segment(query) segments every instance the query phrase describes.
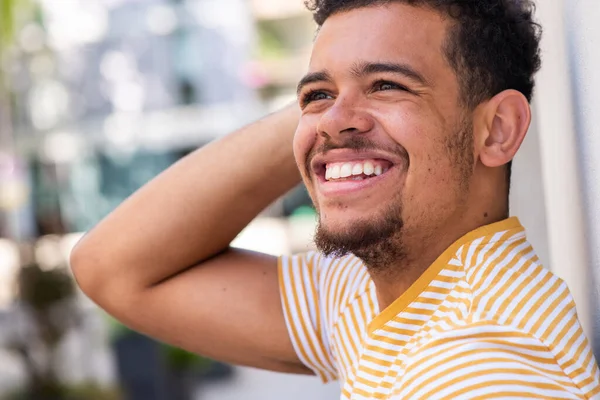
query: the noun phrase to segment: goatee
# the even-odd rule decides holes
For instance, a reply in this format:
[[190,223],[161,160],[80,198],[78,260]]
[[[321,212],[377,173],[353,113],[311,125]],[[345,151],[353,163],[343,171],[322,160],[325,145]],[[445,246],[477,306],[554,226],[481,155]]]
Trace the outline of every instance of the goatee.
[[352,222],[342,231],[333,231],[324,226],[320,218],[316,231],[314,241],[320,252],[327,256],[342,257],[352,254],[361,259],[369,269],[382,272],[405,257],[406,253],[403,245],[402,236],[403,221],[401,217],[401,207],[398,203],[384,212],[382,216],[371,219],[363,219]]

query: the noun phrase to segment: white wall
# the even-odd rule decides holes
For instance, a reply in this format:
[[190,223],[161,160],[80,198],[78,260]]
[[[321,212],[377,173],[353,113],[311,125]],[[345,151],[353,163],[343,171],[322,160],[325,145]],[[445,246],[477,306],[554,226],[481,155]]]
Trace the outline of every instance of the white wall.
[[565,10],[570,53],[571,80],[575,94],[578,147],[578,160],[582,171],[583,191],[587,228],[587,242],[589,246],[589,268],[585,276],[590,283],[590,307],[596,335],[591,338],[597,355],[600,350],[600,206],[600,94],[600,23],[600,3],[596,0],[570,0]]
[[565,12],[567,5],[571,6],[571,0],[545,0],[537,2],[537,16],[544,29],[542,44],[543,67],[537,77],[537,86],[534,111],[537,115],[537,127],[539,131],[539,143],[546,210],[546,220],[548,236],[549,268],[566,281],[575,299],[580,320],[589,338],[592,334],[591,309],[589,302],[589,280],[588,249],[585,236],[585,219],[574,117],[575,111],[572,100],[573,92],[571,85],[565,24]]
[[514,161],[511,185],[510,210],[511,215],[518,217],[525,228],[529,239],[543,264],[549,268],[550,262],[550,253],[548,245],[546,207],[539,140],[539,131],[535,114],[532,125]]

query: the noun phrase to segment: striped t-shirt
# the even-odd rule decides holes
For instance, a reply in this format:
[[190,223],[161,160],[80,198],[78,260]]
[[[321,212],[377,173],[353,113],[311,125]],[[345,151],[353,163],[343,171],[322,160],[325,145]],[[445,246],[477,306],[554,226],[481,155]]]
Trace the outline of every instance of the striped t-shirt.
[[578,321],[574,302],[565,283],[543,267],[527,239],[518,219],[513,218],[474,230],[456,242],[399,298],[385,310],[379,312],[374,284],[362,262],[354,257],[328,258],[316,252],[280,258],[279,273],[285,317],[293,344],[301,361],[325,381],[338,379],[342,385],[342,399],[490,399],[495,398],[600,399],[599,370],[589,344]]

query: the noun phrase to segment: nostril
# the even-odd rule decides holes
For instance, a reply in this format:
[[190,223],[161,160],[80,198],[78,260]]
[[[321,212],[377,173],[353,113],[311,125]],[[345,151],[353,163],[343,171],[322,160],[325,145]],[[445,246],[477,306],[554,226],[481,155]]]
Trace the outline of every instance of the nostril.
[[356,134],[361,132],[356,128],[347,128],[341,131],[340,130],[340,134],[345,133]]
[[331,132],[327,132],[326,130],[319,130],[319,134],[324,138],[329,139],[337,135],[348,134],[357,135],[361,133],[362,131],[357,128],[353,127],[349,128],[346,128],[335,132],[334,131],[332,135]]
[[320,136],[326,139],[331,139],[331,137],[327,134],[328,133],[322,130],[319,130],[318,133]]

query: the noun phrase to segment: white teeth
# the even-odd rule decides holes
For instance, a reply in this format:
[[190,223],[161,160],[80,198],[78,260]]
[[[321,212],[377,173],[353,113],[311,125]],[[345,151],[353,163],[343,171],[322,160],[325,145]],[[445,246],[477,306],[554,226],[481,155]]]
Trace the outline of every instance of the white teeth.
[[340,177],[340,167],[339,165],[335,165],[330,168],[327,168],[327,171],[330,172],[330,178],[328,179],[339,179]]
[[351,176],[352,174],[352,165],[348,163],[344,163],[346,164],[343,164],[340,170],[340,176],[341,178],[345,178]]
[[352,170],[352,175],[362,175],[363,173],[363,165],[361,164],[355,164]]
[[363,174],[368,177],[373,175],[377,176],[381,175],[387,171],[389,167],[384,167],[381,165],[374,165],[374,163],[370,161],[355,163],[341,163],[326,165],[325,179],[328,181],[343,178],[355,177],[352,179],[366,179],[362,176]]

